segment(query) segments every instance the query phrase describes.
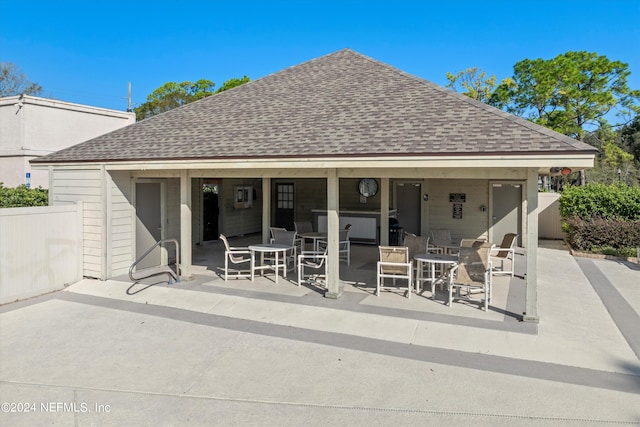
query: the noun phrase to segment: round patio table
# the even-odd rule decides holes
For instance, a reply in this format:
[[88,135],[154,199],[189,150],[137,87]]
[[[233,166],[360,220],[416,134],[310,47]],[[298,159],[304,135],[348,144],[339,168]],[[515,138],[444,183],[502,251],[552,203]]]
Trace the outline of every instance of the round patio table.
[[[421,282],[426,281],[431,282],[432,299],[435,299],[435,286],[437,281],[444,282],[444,276],[436,277],[436,265],[442,265],[455,266],[458,262],[458,255],[440,254],[427,253],[425,254],[418,254],[414,256],[417,264],[416,292],[420,291]],[[430,277],[423,277],[424,264],[428,264],[429,267]]]
[[[248,248],[254,256],[256,253],[260,253],[260,265],[254,265],[254,268],[251,273],[251,280],[254,280],[255,271],[260,270],[263,274],[265,269],[269,269],[273,270],[275,274],[275,283],[278,283],[278,272],[279,268],[282,268],[284,278],[286,275],[286,251],[291,249],[291,247],[283,244],[256,244],[248,246]],[[274,253],[275,257],[275,261],[274,264],[264,264],[264,253]]]

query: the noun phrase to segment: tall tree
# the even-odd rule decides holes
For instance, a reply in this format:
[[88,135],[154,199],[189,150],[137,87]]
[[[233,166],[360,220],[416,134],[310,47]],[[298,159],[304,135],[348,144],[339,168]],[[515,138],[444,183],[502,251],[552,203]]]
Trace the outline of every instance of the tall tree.
[[626,81],[630,73],[627,64],[620,61],[610,61],[607,57],[583,51],[577,52],[570,51],[549,60],[540,59],[532,60],[526,59],[515,64],[513,77],[501,83],[492,97],[493,103],[504,108],[508,111],[523,116],[528,116],[531,120],[569,136],[581,140],[586,132],[585,126],[594,126],[616,108],[622,113],[638,112],[639,91],[630,89]]
[[215,83],[206,79],[201,79],[195,82],[185,81],[180,83],[172,82],[167,82],[155,90],[147,96],[146,102],[135,108],[136,118],[139,121],[184,105],[243,84],[249,81],[249,77],[245,76],[240,79],[236,78],[228,80],[218,89],[214,91]]
[[25,94],[28,95],[41,95],[43,88],[38,84],[30,81],[26,77],[20,70],[16,64],[9,62],[0,62],[0,97],[12,96]]
[[471,98],[483,102],[488,103],[491,96],[492,95],[497,84],[495,74],[490,77],[486,77],[486,73],[484,70],[480,70],[476,67],[472,67],[454,74],[447,72],[446,77],[449,82],[446,86],[458,92],[458,86],[463,90],[462,93]]

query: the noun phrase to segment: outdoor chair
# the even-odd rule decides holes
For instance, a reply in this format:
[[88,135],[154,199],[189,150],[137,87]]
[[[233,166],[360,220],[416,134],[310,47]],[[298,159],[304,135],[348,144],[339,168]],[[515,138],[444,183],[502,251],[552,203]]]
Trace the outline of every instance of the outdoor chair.
[[300,250],[301,251],[305,250],[306,241],[309,240],[313,241],[313,239],[306,239],[300,235],[304,233],[313,233],[313,227],[311,221],[303,221],[301,222],[294,222],[295,231],[298,233]]
[[418,277],[417,266],[418,264],[414,257],[419,254],[434,253],[442,253],[442,249],[434,246],[429,246],[430,237],[418,236],[412,233],[405,233],[403,242],[403,246],[407,247],[409,252],[409,260],[413,266],[413,278]]
[[[488,310],[488,305],[491,301],[491,288],[492,280],[490,255],[491,244],[482,240],[468,239],[463,239],[460,244],[459,251],[459,259],[457,265],[453,266],[449,274],[449,296],[448,305],[451,306],[454,298],[453,294],[454,288],[456,291],[456,299],[463,299],[480,302],[484,311]],[[473,295],[484,294],[484,298],[475,298]],[[463,289],[465,292],[464,296],[462,293]]]
[[[226,282],[231,272],[233,277],[238,278],[252,278],[252,272],[254,269],[254,258],[251,251],[246,247],[230,247],[227,237],[220,233],[219,239],[223,241],[225,248],[224,279]],[[246,266],[246,268],[236,268],[238,269],[229,268],[229,262],[237,266]]]
[[[271,229],[272,237],[269,243],[276,244],[282,244],[291,247],[285,253],[285,262],[287,266],[287,271],[295,270],[297,250],[298,243],[297,234],[295,231],[289,231],[285,229],[272,227]],[[265,260],[270,261],[275,261],[273,256],[269,255],[264,257]]]
[[[322,252],[318,251],[303,251],[298,257],[298,286],[300,286],[302,281],[317,282],[321,282],[316,278],[320,277],[318,273],[314,274],[305,275],[305,268],[312,269],[318,271],[327,265],[327,252],[326,248]],[[326,282],[324,284],[326,288]]]
[[451,253],[456,251],[459,244],[451,238],[450,231],[447,229],[431,229],[430,234],[431,242],[434,246],[439,247],[443,250],[443,253]]
[[[494,246],[491,250],[491,258],[493,258],[500,261],[500,268],[496,270],[493,270],[493,274],[510,274],[513,278],[515,269],[515,252],[514,245],[517,239],[518,235],[514,233],[506,233],[504,236],[500,246]],[[510,269],[505,269],[504,264],[505,260],[510,260]]]
[[389,246],[379,246],[380,259],[377,263],[376,295],[379,295],[381,290],[391,287],[385,285],[385,279],[392,279],[394,289],[397,280],[407,280],[407,298],[411,298],[412,288],[412,264],[409,258],[409,251],[407,247]]
[[[350,224],[349,227],[341,230],[339,230],[339,240],[338,245],[339,261],[345,261],[350,266],[350,239],[349,241]],[[328,243],[326,240],[318,240],[318,251],[322,251],[323,249],[327,247]]]

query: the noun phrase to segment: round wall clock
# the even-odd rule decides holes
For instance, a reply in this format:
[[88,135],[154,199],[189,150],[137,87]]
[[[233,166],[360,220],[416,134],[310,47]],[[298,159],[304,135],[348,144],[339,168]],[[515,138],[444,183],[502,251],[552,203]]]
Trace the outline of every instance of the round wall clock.
[[378,184],[376,180],[372,178],[365,178],[360,180],[358,188],[359,188],[359,193],[364,197],[372,197],[376,195],[378,191]]

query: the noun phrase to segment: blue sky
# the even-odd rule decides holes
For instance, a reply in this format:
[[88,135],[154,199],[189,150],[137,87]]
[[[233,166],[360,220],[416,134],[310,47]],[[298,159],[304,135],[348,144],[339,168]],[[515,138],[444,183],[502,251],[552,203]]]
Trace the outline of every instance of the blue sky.
[[455,1],[352,1],[215,1],[115,0],[69,1],[0,0],[0,61],[16,63],[30,80],[37,82],[44,88],[43,96],[107,108],[126,110],[127,83],[131,82],[134,107],[143,102],[151,91],[169,81],[211,79],[219,87],[225,80],[246,75],[255,80],[283,69],[344,48],[349,48],[440,85],[446,84],[445,74],[476,66],[501,79],[512,75],[513,65],[523,59],[550,58],[570,50],[586,50],[628,63],[631,71],[630,86],[640,90],[640,0],[619,0]]

